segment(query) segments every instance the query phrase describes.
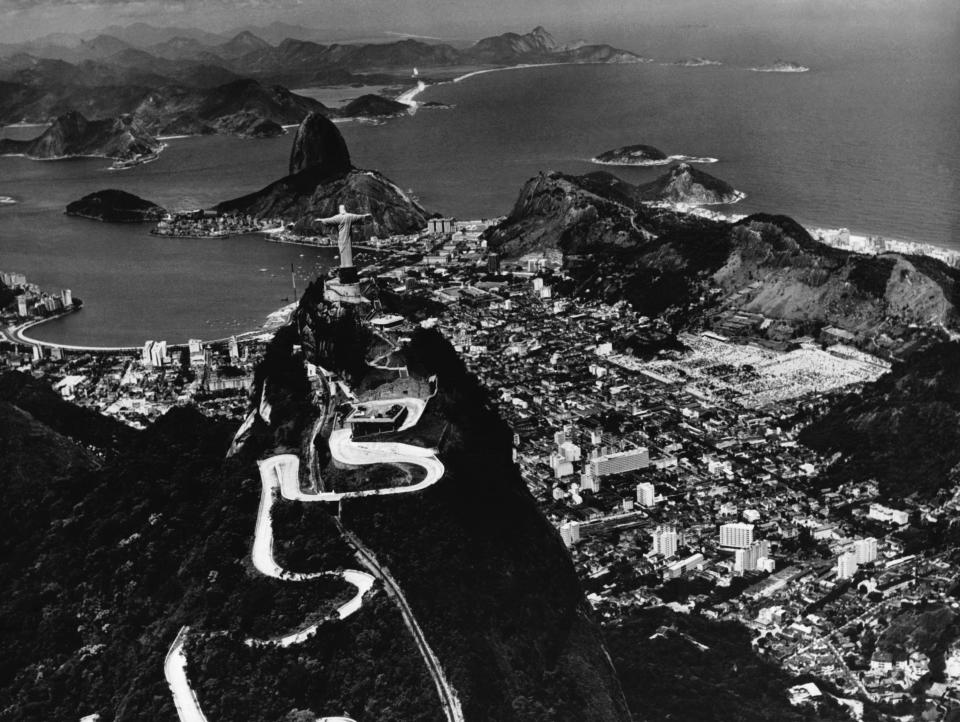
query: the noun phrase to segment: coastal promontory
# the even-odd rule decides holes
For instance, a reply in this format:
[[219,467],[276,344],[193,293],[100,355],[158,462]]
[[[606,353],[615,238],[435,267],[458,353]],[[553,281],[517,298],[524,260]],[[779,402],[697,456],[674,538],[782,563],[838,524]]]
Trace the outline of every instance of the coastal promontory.
[[167,210],[154,203],[127,192],[115,189],[106,189],[89,194],[78,200],[70,203],[66,208],[67,215],[105,222],[116,223],[129,223],[158,222],[165,214]]
[[694,168],[689,163],[679,163],[650,183],[638,187],[638,198],[643,201],[652,202],[679,203],[694,205],[705,205],[734,203],[744,198],[743,194],[721,179]]
[[125,161],[135,160],[155,155],[162,149],[162,144],[145,130],[142,124],[129,116],[94,120],[89,120],[79,112],[71,111],[60,116],[38,137],[30,141],[0,140],[0,155],[21,155],[34,159],[59,159],[75,157],[102,157]]
[[370,231],[380,237],[417,232],[426,226],[428,214],[418,203],[391,181],[376,171],[358,169],[353,166],[346,143],[335,124],[322,113],[310,113],[300,125],[295,135],[292,147],[288,175],[251,194],[221,203],[215,209],[220,213],[241,213],[260,218],[281,218],[295,223],[297,231],[307,235],[320,231],[314,224],[314,217],[334,215],[341,204],[352,212],[371,214]]

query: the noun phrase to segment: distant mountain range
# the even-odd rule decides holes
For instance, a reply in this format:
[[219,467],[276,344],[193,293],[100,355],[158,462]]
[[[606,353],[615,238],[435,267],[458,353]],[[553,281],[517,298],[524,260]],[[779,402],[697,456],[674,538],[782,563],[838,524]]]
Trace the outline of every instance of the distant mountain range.
[[[0,123],[44,122],[73,110],[93,119],[131,114],[154,133],[174,134],[218,132],[263,135],[261,120],[280,125],[298,123],[310,112],[319,110],[335,115],[319,103],[291,93],[286,88],[310,85],[407,83],[413,68],[501,66],[523,63],[641,62],[640,56],[602,44],[559,45],[543,27],[523,35],[512,33],[483,39],[467,48],[409,39],[381,43],[321,44],[304,38],[301,31],[274,43],[246,29],[229,38],[178,28],[161,29],[136,25],[91,37],[53,36],[16,45],[0,46]],[[392,116],[402,109],[369,99],[343,111],[347,115]],[[265,33],[274,38],[292,28],[275,24]],[[231,117],[244,112],[243,120]]]

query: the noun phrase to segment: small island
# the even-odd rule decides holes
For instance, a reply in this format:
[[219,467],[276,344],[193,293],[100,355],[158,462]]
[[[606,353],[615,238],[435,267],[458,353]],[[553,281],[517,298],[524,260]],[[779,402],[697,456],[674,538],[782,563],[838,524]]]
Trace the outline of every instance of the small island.
[[750,69],[755,72],[782,73],[802,73],[811,71],[809,67],[794,62],[778,59],[771,64],[763,66],[757,66]]
[[653,166],[666,165],[672,162],[699,163],[712,163],[717,162],[717,158],[680,155],[668,155],[661,150],[653,146],[642,144],[635,144],[606,151],[592,158],[591,162],[602,165],[627,166]]
[[375,94],[365,94],[347,103],[340,111],[341,117],[360,118],[378,118],[397,117],[407,114],[410,110],[410,105]]
[[695,57],[693,58],[688,58],[669,63],[669,65],[684,67],[695,67],[718,66],[723,65],[722,61],[715,60],[701,57]]
[[130,223],[159,222],[166,214],[166,210],[156,204],[124,191],[113,189],[106,189],[90,194],[66,206],[66,215],[112,223]]
[[593,158],[592,162],[601,164],[620,165],[658,165],[667,162],[668,156],[661,150],[649,145],[637,144],[606,151]]

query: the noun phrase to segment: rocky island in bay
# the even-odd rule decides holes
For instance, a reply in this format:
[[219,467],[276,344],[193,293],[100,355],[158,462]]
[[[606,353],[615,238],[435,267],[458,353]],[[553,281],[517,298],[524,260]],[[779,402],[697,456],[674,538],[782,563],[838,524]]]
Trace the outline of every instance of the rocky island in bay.
[[666,165],[674,162],[697,163],[716,163],[718,158],[691,156],[678,154],[668,155],[658,148],[644,144],[635,144],[605,151],[592,158],[591,162],[602,165],[621,166],[653,166]]
[[110,223],[134,223],[159,222],[164,216],[167,210],[154,203],[122,190],[106,189],[89,194],[78,200],[68,204],[65,211],[67,215]]

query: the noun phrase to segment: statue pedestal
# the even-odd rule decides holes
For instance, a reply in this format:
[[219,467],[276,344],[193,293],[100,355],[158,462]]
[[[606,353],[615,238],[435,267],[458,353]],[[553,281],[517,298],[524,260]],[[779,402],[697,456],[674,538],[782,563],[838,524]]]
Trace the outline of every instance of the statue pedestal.
[[324,299],[329,302],[340,304],[357,304],[368,303],[368,301],[361,293],[360,287],[359,283],[344,283],[338,280],[331,279],[324,282]]

